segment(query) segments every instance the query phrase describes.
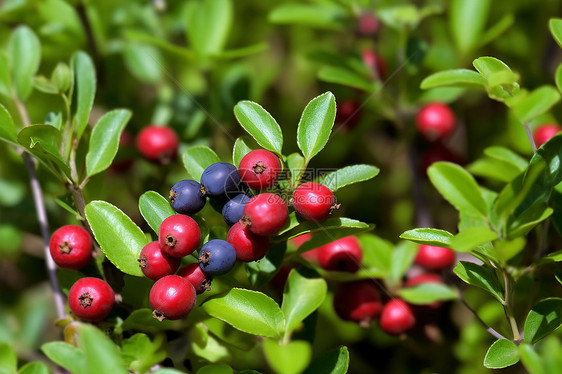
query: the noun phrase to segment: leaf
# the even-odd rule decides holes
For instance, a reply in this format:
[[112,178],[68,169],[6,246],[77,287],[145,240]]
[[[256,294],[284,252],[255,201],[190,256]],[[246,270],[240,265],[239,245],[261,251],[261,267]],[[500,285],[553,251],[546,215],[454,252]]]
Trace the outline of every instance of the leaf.
[[465,54],[472,50],[478,43],[481,37],[488,18],[488,14],[491,6],[491,0],[452,0],[450,4],[449,21],[452,33],[452,37],[461,53]]
[[11,64],[12,78],[18,97],[22,100],[26,100],[32,91],[33,85],[33,77],[38,70],[41,58],[41,43],[33,31],[25,25],[22,25],[17,27],[11,35],[8,46],[9,55]]
[[549,21],[549,29],[554,39],[561,48],[562,46],[562,19],[556,18],[551,18]]
[[467,170],[473,175],[501,181],[506,183],[510,182],[521,173],[519,170],[509,163],[495,159],[486,157],[486,158],[477,159],[474,162],[467,166]]
[[17,372],[17,357],[13,349],[9,344],[5,343],[0,343],[0,369],[2,372],[13,373]]
[[521,343],[518,348],[520,359],[524,366],[530,374],[549,374],[544,371],[543,362],[538,354],[531,345],[525,343]]
[[310,278],[303,275],[297,270],[293,269],[289,274],[283,294],[283,300],[281,308],[285,316],[286,323],[285,326],[285,335],[288,336],[303,320],[317,309],[322,303],[326,297],[327,289],[326,281],[321,278]]
[[341,7],[325,4],[306,4],[291,3],[279,5],[268,14],[268,21],[275,24],[290,24],[303,25],[316,28],[334,30],[342,30],[345,25],[344,21],[347,16]]
[[462,231],[453,238],[451,242],[451,248],[456,251],[467,252],[477,247],[489,242],[493,241],[499,237],[497,233],[493,231],[487,226],[482,226],[478,227],[474,227],[468,228]]
[[90,139],[88,152],[86,156],[86,164],[87,176],[90,177],[107,169],[111,164],[118,150],[120,136],[132,114],[129,110],[117,109],[104,114],[99,120],[93,130]]
[[10,73],[11,75],[9,60],[4,50],[0,54],[0,94],[6,96],[10,96],[10,92],[11,82]]
[[85,208],[85,214],[88,222],[91,227],[95,237],[105,255],[117,268],[127,274],[142,277],[143,274],[138,264],[137,260],[143,247],[148,244],[148,240],[144,234],[129,217],[116,207],[105,201],[92,201]]
[[[207,365],[199,369],[196,374],[233,374],[234,372],[232,368],[226,364],[210,364],[212,365]],[[184,372],[178,372],[179,373],[177,374],[182,373]],[[169,373],[172,374],[176,374],[174,373]],[[167,373],[163,373],[161,374],[165,374]]]
[[134,42],[128,42],[123,49],[123,56],[125,64],[130,72],[138,79],[147,83],[155,83],[161,80],[163,76],[163,69],[161,66],[161,61],[163,61],[160,51],[151,45]]
[[318,373],[333,374],[343,374],[347,373],[349,365],[349,352],[347,347],[343,346],[331,351],[326,353],[322,355],[313,361],[310,365],[304,372],[304,374],[314,374]]
[[[127,331],[132,330],[155,333],[155,332],[168,330],[172,328],[173,321],[167,320],[159,321],[153,317],[152,313],[152,309],[146,308],[141,308],[133,311],[123,322],[122,327],[123,331]],[[127,288],[127,282],[126,284],[125,291]]]
[[295,186],[305,172],[305,161],[303,156],[300,153],[296,152],[287,156],[286,162],[286,166],[290,172],[290,177],[292,185]]
[[390,278],[395,282],[399,280],[406,272],[410,267],[414,261],[416,255],[418,251],[418,246],[413,243],[409,242],[400,242],[394,249],[392,253],[392,259],[390,271]]
[[245,264],[246,273],[252,286],[256,288],[261,288],[271,280],[277,272],[283,262],[283,258],[286,252],[286,242],[280,242],[282,243],[272,244],[264,257],[258,261],[255,261]]
[[33,79],[33,87],[34,87],[39,91],[43,93],[50,94],[58,94],[59,92],[58,87],[49,81],[46,77],[42,76],[35,76]]
[[123,340],[122,345],[122,355],[128,362],[127,367],[136,372],[143,373],[147,372],[153,366],[157,364],[166,358],[166,353],[162,348],[163,339],[162,335],[157,335],[152,342],[147,335],[142,333],[136,333],[136,334],[127,339]]
[[325,175],[321,177],[318,183],[322,184],[334,191],[351,184],[368,180],[375,177],[380,173],[380,169],[374,166],[362,164],[358,165],[348,166]]
[[328,66],[323,66],[318,72],[318,79],[328,82],[338,84],[363,90],[370,93],[380,90],[380,84],[377,84],[367,77],[356,72],[346,67]]
[[517,347],[514,342],[504,339],[498,339],[491,345],[486,354],[484,361],[484,367],[492,369],[499,369],[507,367],[513,365],[519,361],[519,356],[518,352]]
[[562,64],[560,64],[556,70],[555,75],[555,82],[559,92],[562,92]]
[[118,348],[104,333],[94,326],[85,324],[80,327],[80,344],[85,354],[86,360],[87,373],[95,374],[98,373],[128,374]]
[[18,374],[50,374],[49,368],[42,362],[36,361],[32,362],[30,362],[21,367],[19,371],[18,370]]
[[526,343],[534,344],[560,327],[562,323],[562,299],[558,298],[549,298],[542,300],[533,307],[527,316],[524,327],[524,339]]
[[514,167],[522,173],[528,165],[528,161],[524,158],[520,156],[516,153],[507,148],[502,147],[498,146],[492,146],[484,149],[484,154],[491,158],[503,161],[510,164]]
[[513,107],[514,113],[521,123],[526,123],[546,112],[555,104],[560,100],[560,94],[553,86],[545,85],[534,90],[526,97],[520,101]]
[[233,164],[238,167],[243,157],[248,153],[253,150],[259,148],[253,139],[253,138],[247,135],[242,136],[237,138],[234,144],[233,151]]
[[[326,220],[319,224],[315,222],[304,221],[293,228],[283,233],[277,237],[275,237],[273,241],[278,242],[284,241],[307,232],[313,232],[318,234],[317,238],[310,241],[310,245],[316,245],[322,240],[325,235],[333,235],[333,230],[348,229],[348,235],[355,234],[365,231],[371,230],[374,226],[360,221],[344,217],[338,218],[333,217]],[[335,237],[332,241],[337,239]],[[305,246],[300,248],[307,248]]]
[[75,99],[73,100],[76,104],[76,108],[74,120],[76,123],[77,138],[80,139],[88,124],[91,110],[92,108],[95,96],[97,83],[94,65],[91,59],[86,53],[79,51],[74,54],[71,59],[71,66],[73,73],[75,88]]
[[479,41],[479,45],[482,46],[487,44],[495,40],[509,28],[511,27],[515,20],[515,16],[510,13],[506,14],[497,22],[494,25],[484,32]]
[[62,172],[68,176],[70,176],[70,169],[66,162],[62,158],[59,151],[62,140],[62,135],[59,130],[52,126],[48,125],[29,125],[31,126],[24,127],[17,136],[18,142],[27,150],[50,168],[49,161],[52,161]]
[[445,87],[449,86],[456,87],[464,87],[481,89],[485,87],[487,81],[481,75],[474,71],[466,69],[456,69],[454,70],[448,70],[435,73],[427,77],[421,82],[420,87],[422,89],[427,89],[439,87]]
[[222,320],[231,325],[235,328],[244,332],[256,335],[275,338],[279,337],[285,327],[285,319],[283,313],[275,301],[266,295],[260,292],[237,288],[233,288],[225,296],[209,299],[200,306],[210,315]]
[[214,55],[215,58],[220,59],[232,59],[244,57],[263,52],[268,50],[269,46],[266,42],[259,42],[239,48],[227,50]]
[[156,233],[158,233],[159,227],[163,220],[168,217],[175,214],[176,214],[167,199],[154,191],[147,191],[140,196],[139,201],[139,209],[141,214],[145,220],[153,230]]
[[506,71],[511,72],[511,70],[505,63],[498,59],[493,57],[486,56],[475,59],[473,62],[473,65],[479,73],[480,72],[485,78],[489,78],[492,74],[500,72],[504,72]]
[[484,265],[479,265],[470,262],[460,261],[454,269],[455,274],[465,282],[469,284],[480,288],[490,293],[499,301],[503,304],[505,302],[501,286],[495,274],[491,269]]
[[204,0],[195,4],[189,17],[187,25],[187,37],[196,54],[203,58],[215,55],[222,51],[230,33],[233,19],[233,4],[231,0]]
[[444,230],[429,228],[419,228],[415,229],[409,230],[400,235],[401,239],[409,240],[420,244],[424,244],[449,248],[453,239],[454,235]]
[[83,351],[68,343],[55,341],[46,343],[41,346],[41,349],[50,360],[72,373],[87,373],[87,364],[85,355]]
[[309,365],[312,355],[312,348],[309,342],[301,340],[292,341],[286,344],[281,345],[276,341],[269,339],[265,339],[263,345],[265,356],[269,364],[275,373],[286,374],[300,373]]
[[316,154],[322,150],[328,141],[335,120],[336,108],[335,97],[331,92],[327,92],[310,101],[305,108],[300,119],[297,130],[297,143],[307,161],[311,160]]
[[0,139],[15,145],[17,145],[17,134],[15,126],[12,118],[10,114],[4,106],[0,105]]
[[424,305],[439,301],[454,300],[458,298],[458,295],[456,290],[443,284],[433,283],[425,283],[411,287],[402,288],[398,292],[399,296],[409,303],[414,304],[419,304]]
[[213,150],[206,146],[193,146],[185,150],[182,156],[183,163],[185,168],[191,177],[198,182],[200,182],[200,179],[203,172],[207,167],[215,163],[220,162],[220,159]]
[[390,272],[392,261],[392,256],[394,249],[393,243],[389,242],[371,234],[363,234],[358,237],[363,254],[362,264],[372,272],[373,268],[377,270],[381,275],[384,278],[388,277]]
[[234,112],[237,119],[241,126],[264,148],[280,155],[282,154],[283,136],[281,129],[275,120],[265,109],[255,102],[249,101],[241,101],[234,107]]

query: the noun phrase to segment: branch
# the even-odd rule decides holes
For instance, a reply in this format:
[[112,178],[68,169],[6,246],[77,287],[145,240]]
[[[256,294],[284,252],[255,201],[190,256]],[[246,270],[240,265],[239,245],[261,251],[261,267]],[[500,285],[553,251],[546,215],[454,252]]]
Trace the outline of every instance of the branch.
[[464,299],[460,293],[459,295],[459,299],[473,314],[478,321],[483,325],[487,332],[491,334],[493,336],[498,339],[502,339],[509,340],[501,334],[496,331],[496,330],[489,326],[481,319],[473,308],[472,309]]

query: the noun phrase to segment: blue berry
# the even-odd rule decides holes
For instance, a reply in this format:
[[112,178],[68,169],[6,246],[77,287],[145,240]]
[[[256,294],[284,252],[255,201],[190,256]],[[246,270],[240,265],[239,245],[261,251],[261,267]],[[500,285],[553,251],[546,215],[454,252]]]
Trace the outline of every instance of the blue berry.
[[241,180],[237,168],[232,164],[223,162],[219,162],[211,165],[205,169],[201,177],[201,183],[204,187],[205,193],[211,197],[216,197],[233,196],[240,193],[240,185]]
[[222,214],[225,221],[228,225],[232,226],[242,218],[243,214],[243,209],[246,204],[250,199],[250,197],[244,194],[237,195],[225,204],[222,209]]
[[189,215],[196,213],[202,209],[206,203],[206,199],[202,192],[201,184],[193,180],[182,180],[174,185],[171,189],[169,196],[172,208],[178,213]]
[[217,275],[224,274],[231,270],[236,260],[236,254],[235,250],[231,244],[224,240],[218,239],[213,239],[202,246],[199,252],[199,265],[204,272],[211,275]]

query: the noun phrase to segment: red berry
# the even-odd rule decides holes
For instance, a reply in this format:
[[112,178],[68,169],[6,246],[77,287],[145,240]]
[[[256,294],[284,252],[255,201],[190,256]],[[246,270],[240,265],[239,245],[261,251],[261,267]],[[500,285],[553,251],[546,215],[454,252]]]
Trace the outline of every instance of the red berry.
[[336,271],[355,272],[360,268],[361,262],[363,256],[361,248],[357,239],[353,236],[347,236],[318,248],[318,260],[321,267],[326,270]]
[[[290,239],[289,238],[289,242],[293,244],[297,249],[303,244],[312,238],[313,234],[311,233],[306,233]],[[316,249],[309,250],[305,252],[301,253],[301,256],[307,260],[311,262],[318,262],[318,248],[314,248]]]
[[273,153],[264,149],[258,149],[250,152],[243,157],[238,168],[239,174],[243,182],[250,188],[258,190],[264,190],[273,187],[277,181],[281,172],[281,164],[279,158]]
[[103,320],[112,310],[115,300],[115,294],[111,287],[104,281],[98,278],[86,277],[80,279],[74,283],[69,292],[68,297],[70,309],[76,316],[83,320],[93,322]]
[[416,122],[417,128],[424,137],[431,141],[441,139],[452,133],[456,125],[456,119],[452,110],[446,105],[438,103],[434,103],[426,106],[416,115]]
[[416,321],[412,310],[403,300],[397,299],[392,299],[384,305],[380,318],[380,326],[382,330],[392,335],[399,335],[406,332],[414,327]]
[[149,300],[150,304],[153,309],[153,316],[161,321],[165,319],[174,320],[180,319],[186,317],[195,306],[196,296],[196,292],[192,284],[186,279],[177,275],[168,275],[156,281],[152,287],[149,296]]
[[377,77],[381,80],[384,80],[386,76],[387,66],[386,61],[382,55],[376,53],[370,49],[365,49],[362,53],[362,58],[363,62],[371,71]]
[[426,175],[428,167],[434,163],[440,161],[446,161],[459,164],[462,163],[462,158],[457,154],[453,152],[443,144],[440,142],[436,142],[431,144],[430,148],[425,151],[422,155],[421,160],[421,165],[422,173]]
[[192,263],[182,267],[178,270],[177,275],[182,277],[188,280],[193,286],[197,294],[203,293],[205,291],[210,291],[212,276],[207,274],[203,271],[198,263]]
[[334,293],[334,301],[333,299],[334,308],[339,317],[344,320],[357,322],[363,327],[368,327],[373,319],[377,318],[381,314],[382,304],[380,294],[375,283],[371,280],[358,280],[358,281],[342,283],[337,288]]
[[56,230],[51,237],[49,245],[50,253],[56,264],[62,268],[78,270],[84,267],[90,260],[92,256],[92,240],[88,232],[82,227],[74,225],[66,225]]
[[421,244],[415,259],[415,263],[426,268],[430,270],[441,270],[445,268],[452,266],[455,260],[455,255],[454,251],[448,248],[433,246],[429,245]]
[[173,274],[179,267],[181,260],[180,258],[169,256],[162,252],[158,241],[149,242],[141,251],[138,261],[144,275],[153,280],[157,280],[167,275]]
[[365,12],[360,15],[358,22],[359,33],[365,36],[369,36],[374,35],[378,31],[379,27],[379,22],[373,13],[369,12]]
[[330,189],[323,185],[317,183],[307,182],[298,186],[293,195],[292,203],[295,210],[302,218],[309,221],[320,222],[325,220],[340,206],[336,204],[334,195]]
[[335,122],[341,125],[346,129],[351,129],[355,127],[359,120],[361,115],[361,111],[359,105],[355,100],[350,99],[344,101],[340,104],[338,104],[336,113]]
[[195,220],[188,216],[179,214],[178,214],[167,217],[159,227],[159,243],[163,253],[173,257],[182,257],[191,254],[199,245],[201,237],[199,228]]
[[146,158],[151,161],[163,164],[167,164],[176,157],[179,143],[179,140],[176,133],[170,127],[157,126],[151,125],[143,128],[138,135],[137,140],[137,147],[140,153]]
[[234,247],[237,260],[248,262],[256,261],[264,257],[269,247],[269,238],[266,236],[260,236],[255,234],[250,231],[248,226],[243,226],[239,221],[236,224],[232,226],[228,232],[226,241]]
[[278,233],[285,225],[288,218],[288,207],[281,197],[272,193],[262,193],[251,198],[244,207],[241,223],[250,227],[250,231],[257,235],[268,236]]
[[562,131],[561,127],[555,124],[545,124],[536,128],[533,135],[534,140],[537,148],[541,146],[558,133]]

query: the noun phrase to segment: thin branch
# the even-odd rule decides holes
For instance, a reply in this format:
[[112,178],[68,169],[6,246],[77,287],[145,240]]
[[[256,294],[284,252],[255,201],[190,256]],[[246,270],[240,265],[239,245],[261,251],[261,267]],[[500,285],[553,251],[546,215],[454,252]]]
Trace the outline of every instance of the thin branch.
[[468,305],[468,304],[460,294],[459,295],[459,299],[466,307],[466,308],[470,310],[478,321],[483,325],[487,332],[491,334],[493,336],[498,339],[502,339],[509,340],[501,334],[491,327],[486,324],[479,316],[475,310]]
[[537,148],[529,126],[528,123],[525,123],[524,125],[527,135],[527,136],[532,147],[533,153],[536,153]]

